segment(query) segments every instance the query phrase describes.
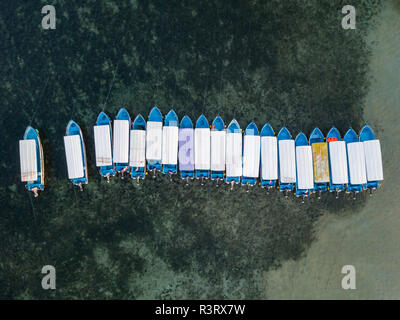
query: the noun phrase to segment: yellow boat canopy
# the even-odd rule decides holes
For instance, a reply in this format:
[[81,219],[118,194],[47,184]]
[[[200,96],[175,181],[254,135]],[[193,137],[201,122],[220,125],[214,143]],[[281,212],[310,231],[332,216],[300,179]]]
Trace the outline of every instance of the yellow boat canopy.
[[312,143],[313,160],[314,174],[314,183],[326,183],[330,181],[329,172],[329,163],[328,150],[328,146],[326,142]]

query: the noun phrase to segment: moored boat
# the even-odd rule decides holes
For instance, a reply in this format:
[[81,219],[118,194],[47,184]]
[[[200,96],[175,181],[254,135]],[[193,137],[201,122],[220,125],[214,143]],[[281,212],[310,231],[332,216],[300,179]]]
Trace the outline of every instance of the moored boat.
[[226,174],[225,183],[231,184],[231,188],[233,188],[233,185],[239,183],[242,175],[242,131],[238,122],[234,118],[228,126],[226,136]]
[[202,114],[196,122],[196,126],[194,132],[194,140],[195,154],[194,152],[195,160],[195,175],[196,179],[201,179],[201,184],[204,185],[204,179],[209,179],[210,161],[210,130],[208,121],[204,115]]
[[162,173],[164,174],[168,174],[172,180],[172,174],[177,174],[177,168],[178,146],[178,138],[179,134],[178,129],[178,117],[174,110],[171,109],[164,119],[163,135],[162,144],[162,166],[163,164]]
[[156,171],[161,171],[162,165],[162,138],[163,122],[163,118],[161,113],[157,106],[152,108],[152,109],[149,115],[147,123],[146,136],[146,153],[147,167],[149,171],[153,172],[153,178],[155,178]]
[[340,192],[345,191],[348,181],[347,155],[346,150],[346,145],[344,141],[342,141],[340,133],[338,129],[333,126],[327,134],[328,152],[329,156],[330,176],[330,181],[329,188],[330,192],[336,192],[336,198],[338,198]]
[[266,187],[268,190],[272,188],[276,187],[276,181],[278,178],[278,162],[277,139],[273,129],[269,123],[266,123],[263,127],[260,134],[261,154],[261,186],[262,188]]
[[362,192],[364,184],[366,184],[367,180],[366,175],[365,159],[364,150],[364,143],[360,142],[358,137],[355,131],[351,127],[344,136],[344,140],[346,143],[349,182],[346,189],[346,193],[352,193],[355,200],[356,194]]
[[260,137],[258,129],[255,123],[251,122],[247,127],[244,133],[243,142],[243,166],[242,181],[242,185],[255,186],[257,182],[259,176],[260,160]]
[[364,151],[366,167],[367,181],[365,188],[369,190],[371,195],[374,189],[378,189],[382,183],[383,179],[383,171],[381,150],[380,141],[374,137],[375,135],[372,129],[369,125],[365,125],[361,130],[359,135],[360,141],[364,146]]
[[212,123],[211,128],[210,137],[211,135],[211,179],[217,181],[217,186],[219,185],[219,181],[223,181],[225,172],[225,155],[226,133],[225,126],[224,122],[220,116],[217,116]]
[[114,121],[113,140],[113,161],[115,165],[116,172],[120,173],[122,178],[124,177],[124,173],[129,171],[129,158],[130,136],[131,119],[128,112],[125,108],[121,108],[118,113]]
[[305,197],[309,197],[314,188],[313,163],[312,153],[312,149],[309,143],[307,138],[304,133],[300,132],[297,136],[295,140],[296,162],[296,197],[302,197],[303,204]]
[[111,143],[112,139],[111,124],[110,118],[102,111],[98,116],[96,123],[94,127],[95,153],[96,157],[96,166],[99,167],[99,171],[101,176],[107,178],[107,182],[109,182],[109,178],[115,175],[114,162],[113,164],[112,148]]
[[318,193],[318,198],[320,198],[322,193],[328,190],[330,181],[329,174],[329,164],[328,147],[323,134],[319,128],[315,128],[311,133],[309,138],[310,144],[312,148],[313,159],[314,179],[314,192]]
[[130,132],[130,143],[129,162],[131,177],[132,179],[136,179],[138,181],[145,178],[146,170],[145,145],[146,147],[146,122],[143,116],[140,114],[136,116],[136,117],[132,124],[132,128]]
[[278,142],[278,155],[279,163],[278,161],[279,183],[279,189],[281,192],[285,192],[285,197],[287,197],[289,192],[293,191],[296,181],[296,170],[295,149],[295,145],[291,135],[289,131],[286,127],[282,127],[278,134],[277,138]]
[[64,136],[64,142],[68,172],[68,176],[71,181],[75,185],[79,186],[80,190],[83,191],[82,185],[88,183],[87,162],[86,151],[83,137],[81,129],[78,124],[74,120],[70,120],[67,126],[66,131],[66,136]]
[[194,133],[193,124],[190,118],[186,114],[182,119],[180,123],[179,134],[179,146],[178,150],[179,156],[179,167],[180,175],[182,179],[186,179],[188,184],[189,179],[194,179]]
[[27,190],[32,191],[35,197],[39,196],[39,191],[44,191],[44,160],[43,151],[38,131],[30,126],[29,125],[26,129],[22,140],[19,141],[20,160],[21,176],[21,181],[26,182],[26,186]]

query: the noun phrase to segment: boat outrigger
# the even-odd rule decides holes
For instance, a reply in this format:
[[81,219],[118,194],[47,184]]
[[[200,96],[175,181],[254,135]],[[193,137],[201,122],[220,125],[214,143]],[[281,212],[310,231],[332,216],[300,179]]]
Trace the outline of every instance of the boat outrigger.
[[177,166],[178,144],[178,126],[179,122],[178,117],[174,110],[170,110],[166,116],[164,122],[163,132],[162,147],[162,162],[163,166],[162,171],[163,174],[168,174],[171,180],[173,175],[177,174]]
[[209,179],[210,161],[210,131],[209,124],[205,116],[201,115],[196,122],[196,126],[194,131],[195,161],[195,175],[196,179],[201,179],[201,185],[204,185],[204,179]]
[[319,128],[315,128],[310,135],[310,144],[312,148],[313,159],[314,179],[314,192],[318,193],[318,199],[320,199],[322,193],[328,190],[330,181],[329,174],[329,164],[328,147],[323,134]]
[[341,140],[341,136],[339,130],[333,126],[327,134],[328,151],[329,155],[330,173],[330,181],[329,188],[330,192],[336,192],[336,198],[340,197],[339,196],[339,192],[344,192],[346,188],[348,181],[347,155],[346,150],[346,146],[345,142]]
[[234,184],[239,184],[242,174],[242,131],[237,121],[233,119],[228,126],[226,136],[226,175],[225,182],[231,185],[231,189],[233,189]]
[[187,185],[189,180],[194,178],[194,133],[193,124],[190,118],[186,114],[182,119],[180,123],[179,134],[179,151],[178,149],[179,157],[179,167],[180,175],[182,179],[186,179]]
[[147,167],[149,171],[153,172],[153,178],[156,178],[156,171],[161,171],[162,165],[162,142],[163,118],[161,113],[157,106],[152,108],[152,109],[149,115],[147,123],[146,138],[146,153]]
[[39,191],[44,191],[44,161],[42,145],[41,144],[38,131],[30,126],[29,125],[26,129],[22,140],[19,141],[20,160],[21,176],[21,181],[26,182],[26,186],[27,190],[32,191],[35,197],[39,196]]
[[216,185],[219,186],[219,181],[223,181],[225,172],[225,153],[226,135],[225,126],[224,122],[220,116],[217,116],[212,123],[211,130],[211,179],[216,181]]
[[285,192],[285,197],[287,198],[289,192],[293,191],[296,181],[296,170],[295,149],[295,145],[291,135],[289,131],[285,126],[279,132],[277,137],[278,143],[278,157],[279,161],[278,165],[279,179],[279,188],[280,192]]
[[129,172],[129,158],[130,136],[131,119],[128,112],[125,108],[121,108],[118,113],[114,121],[113,148],[113,161],[115,164],[116,172],[120,173],[122,180],[125,172]]
[[64,141],[66,157],[68,173],[69,178],[73,184],[79,186],[80,190],[83,191],[82,185],[88,183],[87,164],[86,151],[84,142],[82,132],[78,124],[74,121],[70,120],[67,126],[66,131],[66,136],[64,136]]
[[110,177],[115,175],[115,171],[113,162],[112,149],[111,143],[112,139],[111,122],[109,117],[102,111],[98,116],[96,123],[94,127],[95,152],[96,158],[96,166],[99,167],[99,171],[101,176],[106,178],[108,183],[110,178]]
[[297,136],[295,140],[296,162],[296,193],[295,191],[296,197],[302,197],[302,203],[304,203],[305,197],[309,197],[312,192],[314,188],[313,166],[312,149],[309,143],[307,138],[304,133],[300,132]]
[[277,139],[273,129],[269,123],[266,123],[263,127],[260,134],[261,154],[261,186],[262,188],[266,187],[268,191],[272,188],[276,187],[276,181],[278,178],[278,162]]
[[383,180],[382,156],[381,153],[380,141],[377,139],[375,139],[375,135],[372,129],[369,125],[365,125],[361,130],[359,135],[360,141],[364,146],[364,150],[366,167],[367,181],[365,188],[369,190],[371,196],[374,190],[379,188]]
[[145,147],[146,143],[146,122],[143,116],[140,114],[136,116],[136,117],[132,124],[132,128],[130,132],[130,143],[129,162],[131,177],[132,179],[136,179],[138,183],[140,179],[145,179],[146,169]]
[[347,186],[346,193],[353,193],[353,199],[356,199],[356,194],[362,192],[365,185],[367,181],[366,174],[365,159],[364,144],[360,142],[358,137],[355,131],[351,127],[347,132],[344,137],[344,141],[346,142],[347,155],[348,165],[348,170],[349,182]]
[[243,144],[243,163],[242,184],[247,186],[249,192],[249,187],[257,185],[257,179],[259,175],[260,161],[260,137],[258,129],[255,123],[251,122],[247,127],[244,133]]

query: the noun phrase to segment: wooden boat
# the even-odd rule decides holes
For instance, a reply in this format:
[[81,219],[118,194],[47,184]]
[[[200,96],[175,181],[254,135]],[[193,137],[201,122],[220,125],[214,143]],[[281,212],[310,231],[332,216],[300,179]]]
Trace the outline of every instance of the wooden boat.
[[186,114],[182,119],[180,123],[179,134],[179,146],[178,150],[179,154],[179,166],[180,174],[182,179],[186,179],[188,184],[189,179],[194,179],[194,133],[193,124],[190,118]]
[[97,119],[96,124],[94,127],[95,153],[96,157],[96,166],[99,167],[99,171],[101,176],[107,178],[108,183],[110,176],[114,176],[116,172],[114,168],[111,143],[112,139],[111,122],[109,117],[104,112],[100,112]]
[[78,124],[74,121],[70,120],[67,126],[66,131],[66,136],[64,136],[64,141],[66,157],[68,173],[69,178],[73,184],[79,186],[80,190],[83,191],[82,185],[88,183],[87,162],[86,151],[84,142],[82,132]]
[[242,185],[252,186],[256,185],[259,176],[260,160],[260,137],[258,129],[255,123],[251,122],[247,127],[244,133],[243,144],[243,166],[242,181]]
[[172,179],[172,174],[177,174],[177,170],[178,142],[179,131],[178,126],[179,122],[178,117],[174,110],[170,110],[166,116],[164,122],[163,132],[162,147],[162,162],[163,166],[162,173],[170,175],[170,179]]
[[130,136],[131,119],[128,112],[125,108],[121,108],[118,113],[114,121],[113,148],[113,161],[115,165],[116,171],[121,174],[122,180],[125,172],[129,173],[129,158]]
[[29,125],[26,129],[22,140],[19,141],[20,162],[21,174],[21,181],[26,182],[26,186],[27,190],[32,191],[35,197],[39,196],[39,191],[44,191],[44,160],[43,151],[38,131],[30,126]]
[[314,192],[318,193],[318,198],[320,198],[322,193],[328,190],[330,181],[329,174],[329,164],[328,147],[323,134],[319,128],[315,128],[310,135],[310,144],[312,148],[313,157],[314,179]]
[[226,136],[226,175],[225,182],[231,185],[231,190],[235,184],[239,184],[241,179],[242,173],[242,131],[238,122],[234,118],[228,126]]
[[201,179],[201,184],[204,185],[204,179],[209,179],[210,161],[210,131],[209,124],[205,116],[201,115],[196,122],[196,126],[194,131],[195,165],[195,175],[196,179]]
[[351,127],[347,132],[344,137],[344,141],[346,142],[347,158],[348,162],[348,170],[349,182],[346,189],[347,193],[353,193],[353,199],[355,199],[357,193],[362,192],[363,188],[367,181],[366,172],[365,159],[364,144],[360,142],[358,137],[355,131]]
[[132,179],[136,179],[139,183],[139,179],[144,179],[146,172],[146,159],[145,155],[146,137],[146,122],[143,116],[140,114],[136,116],[136,117],[132,124],[132,127],[130,133],[130,143],[129,162],[131,177]]
[[293,191],[296,181],[296,170],[295,149],[295,145],[291,135],[289,131],[285,126],[279,132],[277,137],[278,143],[278,155],[279,189],[281,192],[285,192],[285,197],[287,197],[289,192]]
[[261,154],[261,186],[263,189],[265,186],[268,190],[276,186],[276,182],[278,178],[278,162],[277,139],[273,129],[269,123],[266,123],[263,127],[260,134]]
[[366,167],[367,181],[365,188],[369,190],[371,195],[374,190],[379,188],[382,183],[383,179],[383,171],[381,150],[380,141],[377,139],[375,139],[375,135],[372,129],[369,125],[365,125],[361,130],[359,135],[360,141],[364,146],[364,151]]
[[220,116],[217,116],[212,123],[210,135],[211,137],[211,179],[216,181],[218,187],[219,181],[223,181],[225,173],[225,155],[226,133],[225,126],[224,122]]
[[312,192],[314,188],[313,164],[312,149],[307,138],[304,133],[300,132],[297,136],[295,140],[296,164],[296,197],[302,197],[303,204],[305,197],[309,197]]
[[342,141],[340,133],[336,127],[332,127],[327,135],[328,151],[329,155],[330,175],[330,181],[329,188],[330,192],[336,192],[336,198],[338,198],[340,192],[345,191],[348,181],[348,173],[347,160],[346,145],[344,141]]
[[162,138],[163,122],[163,118],[161,113],[157,106],[154,106],[151,111],[148,118],[146,133],[146,154],[147,166],[148,170],[153,172],[153,179],[157,171],[161,171],[162,165]]

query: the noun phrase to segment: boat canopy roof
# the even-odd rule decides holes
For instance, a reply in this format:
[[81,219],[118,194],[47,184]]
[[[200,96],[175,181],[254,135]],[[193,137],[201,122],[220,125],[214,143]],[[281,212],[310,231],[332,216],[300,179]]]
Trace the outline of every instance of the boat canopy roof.
[[[211,171],[225,171],[225,158],[226,136],[226,132],[224,129],[224,125],[222,121],[222,130],[215,128],[213,131],[212,129],[210,134],[211,138]],[[212,126],[212,127],[216,126],[214,125],[215,119]],[[220,122],[217,127],[220,128]]]
[[21,181],[25,182],[37,180],[38,175],[37,171],[38,167],[37,150],[36,141],[33,139],[26,140],[19,140],[20,161],[21,177]]
[[261,136],[260,140],[261,148],[261,179],[266,180],[274,180],[278,179],[278,161],[277,142],[277,138],[274,136]]
[[100,167],[103,166],[107,166],[112,165],[112,159],[111,138],[110,125],[108,124],[106,125],[98,125],[94,126],[95,153],[96,157],[96,166]]
[[68,136],[64,136],[64,141],[66,157],[68,173],[69,180],[70,179],[84,178],[83,156],[82,155],[82,147],[80,135],[70,135]]
[[279,157],[279,179],[281,183],[296,183],[296,169],[295,152],[295,148],[294,139],[288,140],[279,140],[278,143],[279,153],[278,151]]
[[329,170],[329,162],[328,147],[326,142],[317,142],[312,144],[313,161],[314,175],[314,181],[317,183],[327,183],[330,181]]
[[146,131],[144,130],[131,130],[130,133],[130,150],[129,155],[130,159],[129,162],[129,166],[134,167],[145,167],[145,155],[146,135]]
[[226,177],[238,177],[242,176],[242,133],[238,124],[236,120],[232,120],[228,127],[226,138]]
[[129,159],[129,148],[130,128],[130,124],[129,120],[114,120],[113,149],[113,159],[114,163],[128,163]]
[[364,146],[365,158],[366,165],[367,181],[383,181],[383,172],[382,161],[380,141],[376,139],[374,140],[368,140],[363,142]]
[[[259,176],[260,158],[260,138],[257,128],[255,130],[253,126],[247,129],[244,136],[243,161],[243,171],[242,175],[246,177],[256,178]],[[251,130],[249,131],[253,134],[246,134],[247,130]]]
[[329,151],[330,164],[331,176],[331,180],[332,184],[348,184],[348,171],[347,160],[346,145],[344,141],[333,141],[328,143]]
[[367,182],[365,161],[364,144],[361,142],[353,142],[347,144],[348,163],[349,169],[349,175],[350,183],[354,185],[364,184]]
[[272,126],[268,123],[266,123],[263,127],[260,134],[262,136],[275,136],[274,130],[273,130]]
[[147,123],[146,136],[146,160],[152,160],[161,161],[162,155],[162,133],[163,127],[161,121],[150,121],[150,119]]
[[174,119],[175,125],[171,126],[164,126],[163,129],[162,136],[163,134],[162,145],[162,164],[175,165],[177,165],[178,147],[178,123],[176,118],[176,122]]
[[296,146],[296,157],[297,179],[297,189],[301,189],[305,190],[314,188],[313,166],[312,153],[311,146],[307,145]]
[[[198,127],[197,125],[194,131],[195,135],[195,141],[194,145],[195,151],[195,170],[210,170],[210,129],[207,122],[207,127]],[[201,121],[200,125],[202,126],[205,124]],[[197,122],[198,125],[201,118],[201,116]],[[206,120],[204,116],[202,117]]]
[[180,128],[193,128],[193,124],[191,119],[186,114],[182,119],[180,123]]

